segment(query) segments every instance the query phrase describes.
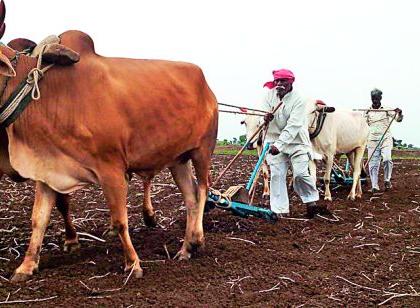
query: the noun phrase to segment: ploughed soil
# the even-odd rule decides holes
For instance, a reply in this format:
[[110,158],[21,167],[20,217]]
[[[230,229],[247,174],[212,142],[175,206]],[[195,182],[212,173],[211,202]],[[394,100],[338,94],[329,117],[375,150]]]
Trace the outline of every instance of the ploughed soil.
[[[141,179],[135,177],[131,180],[128,201],[129,222],[131,238],[142,261],[144,278],[136,279],[123,272],[123,255],[119,238],[113,238],[100,241],[86,235],[80,235],[81,249],[70,254],[62,251],[64,239],[63,223],[58,211],[54,209],[41,253],[40,270],[30,281],[18,284],[8,282],[15,268],[22,262],[31,232],[31,210],[34,198],[33,183],[29,182],[17,184],[4,177],[0,184],[0,304],[9,301],[14,305],[53,306],[113,306],[117,307],[140,306],[283,306],[298,307],[375,306],[382,304],[398,307],[420,307],[420,275],[420,160],[412,159],[394,160],[393,190],[372,195],[365,185],[363,198],[354,202],[346,200],[349,187],[339,187],[333,191],[334,202],[328,204],[333,215],[306,220],[304,208],[295,194],[291,192],[292,219],[281,219],[275,224],[255,218],[240,218],[217,208],[204,215],[206,245],[188,262],[172,260],[181,245],[186,223],[186,211],[180,194],[167,171],[154,179],[153,198],[159,227],[149,228],[144,225],[141,210],[143,192]],[[78,231],[103,239],[102,234],[109,224],[110,219],[101,189],[96,186],[89,186],[72,194],[71,203],[72,217]],[[252,156],[243,156],[223,178],[222,187],[246,183],[257,158]],[[216,154],[213,160],[213,178],[233,156]],[[258,194],[256,202],[266,206]]]

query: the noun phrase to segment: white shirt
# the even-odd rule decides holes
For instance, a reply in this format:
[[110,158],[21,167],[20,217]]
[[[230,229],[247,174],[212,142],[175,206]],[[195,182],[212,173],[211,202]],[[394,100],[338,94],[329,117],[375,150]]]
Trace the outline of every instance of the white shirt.
[[[306,106],[306,100],[300,96],[298,92],[293,90],[283,97],[283,104],[274,115],[274,119],[270,123],[267,134],[266,141],[269,142],[273,142],[280,152],[290,155],[296,154],[311,153],[311,146],[308,129]],[[264,110],[271,111],[277,106],[280,101],[277,95],[277,90],[274,88],[267,92],[263,100],[262,106]]]
[[[376,145],[376,143],[380,141],[396,113],[393,111],[381,112],[371,111],[367,111],[365,114],[369,128],[368,146],[371,145]],[[390,128],[386,133],[383,139],[383,143],[392,143],[392,136]],[[397,115],[396,119],[397,123],[402,121],[402,115]],[[385,107],[381,107],[378,109],[392,109]]]

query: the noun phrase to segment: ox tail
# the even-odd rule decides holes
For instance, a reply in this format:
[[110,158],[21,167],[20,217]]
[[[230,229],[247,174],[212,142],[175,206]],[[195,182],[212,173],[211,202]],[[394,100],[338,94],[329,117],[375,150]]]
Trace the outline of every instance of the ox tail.
[[360,177],[363,178],[367,178],[368,175],[367,174],[366,167],[365,169],[364,159],[362,159],[361,164],[361,170]]

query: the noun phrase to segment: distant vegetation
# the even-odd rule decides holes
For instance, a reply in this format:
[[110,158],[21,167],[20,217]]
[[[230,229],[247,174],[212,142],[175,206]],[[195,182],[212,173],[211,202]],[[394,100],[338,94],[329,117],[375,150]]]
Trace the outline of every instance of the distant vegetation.
[[419,150],[420,148],[416,147],[412,144],[403,143],[403,142],[404,141],[393,138],[393,144],[394,148],[403,150],[407,149],[408,150]]
[[[230,140],[225,139],[223,140],[217,140],[217,147],[214,154],[222,154],[235,155],[239,151],[240,147],[246,143],[246,135],[242,135],[237,138],[235,137]],[[420,150],[420,148],[415,146],[412,144],[408,144],[399,139],[393,138],[393,145],[395,150]],[[420,159],[416,154],[415,157],[403,155],[400,155],[403,153],[394,153],[394,158],[407,159]],[[242,153],[245,155],[256,155],[256,150],[246,150]]]
[[[223,140],[218,140],[217,143],[218,146],[236,145],[240,145],[243,146],[246,142],[246,135],[242,135],[238,137],[239,138],[234,137],[230,140],[225,139]],[[420,150],[420,148],[415,146],[412,144],[408,144],[404,142],[400,139],[397,139],[393,138],[393,144],[394,148],[404,150],[404,149],[413,150]]]
[[231,140],[223,139],[225,140],[217,140],[217,145],[220,146],[235,145],[239,145],[243,146],[246,142],[246,135],[242,135],[238,137],[240,138],[233,137],[233,139]]

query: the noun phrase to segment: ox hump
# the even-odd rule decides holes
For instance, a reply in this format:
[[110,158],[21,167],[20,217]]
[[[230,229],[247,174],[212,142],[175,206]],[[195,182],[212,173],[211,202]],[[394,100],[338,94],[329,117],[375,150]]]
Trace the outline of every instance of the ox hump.
[[95,54],[95,50],[94,43],[91,37],[87,34],[83,32],[75,30],[71,30],[63,33],[59,36],[61,40],[60,42],[61,44],[70,48],[75,51],[81,55],[90,54]]

